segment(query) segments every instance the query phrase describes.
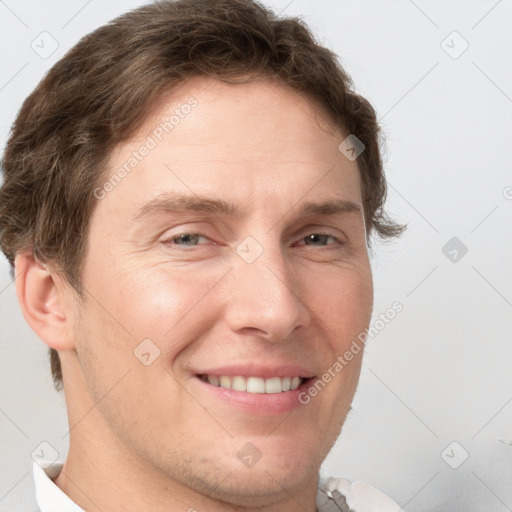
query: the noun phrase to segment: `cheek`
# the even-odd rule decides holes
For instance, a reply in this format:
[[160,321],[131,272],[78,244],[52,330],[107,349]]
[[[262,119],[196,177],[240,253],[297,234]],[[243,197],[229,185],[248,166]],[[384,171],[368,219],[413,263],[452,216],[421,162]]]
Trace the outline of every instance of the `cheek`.
[[179,268],[161,265],[154,265],[135,268],[118,268],[109,278],[96,282],[98,302],[102,305],[94,309],[98,320],[96,324],[106,322],[110,329],[109,341],[124,351],[127,343],[130,348],[126,357],[133,357],[133,351],[144,339],[150,339],[170,358],[184,348],[193,336],[208,328],[213,313],[212,302],[208,300],[208,295],[222,275],[222,271],[198,271],[184,266]]
[[[157,397],[157,389],[173,389],[173,393],[164,392],[159,399],[170,411],[179,400],[180,389],[168,373],[167,366],[203,332],[208,330],[213,312],[211,302],[201,300],[213,286],[204,274],[181,271],[172,276],[170,270],[154,267],[134,270],[118,269],[108,275],[100,271],[95,275],[89,272],[88,281],[83,283],[88,293],[85,307],[81,311],[75,327],[78,354],[91,395],[98,401],[111,389],[117,389],[101,408],[104,415],[109,415],[110,408],[118,415],[123,409],[127,410],[126,422],[131,425],[134,420],[128,411],[145,409],[147,396],[140,392],[140,388],[156,390],[152,396]],[[142,360],[142,349],[149,354],[149,358],[154,361],[146,367]],[[179,414],[179,410],[174,410],[173,415]],[[118,423],[115,417],[111,423]]]
[[370,268],[366,266],[358,269],[341,269],[333,272],[329,278],[323,278],[321,289],[316,284],[315,292],[310,294],[309,300],[312,308],[327,326],[334,349],[341,350],[367,328],[371,319],[373,300],[373,286]]

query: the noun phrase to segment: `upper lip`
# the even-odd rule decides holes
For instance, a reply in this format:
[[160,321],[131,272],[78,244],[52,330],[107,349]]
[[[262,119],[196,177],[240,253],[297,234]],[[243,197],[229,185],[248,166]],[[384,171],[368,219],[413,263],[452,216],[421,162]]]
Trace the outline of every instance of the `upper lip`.
[[196,375],[236,376],[268,378],[275,377],[293,377],[310,378],[316,376],[313,372],[304,367],[290,364],[269,365],[251,363],[249,364],[241,364],[218,367],[211,367],[195,372]]

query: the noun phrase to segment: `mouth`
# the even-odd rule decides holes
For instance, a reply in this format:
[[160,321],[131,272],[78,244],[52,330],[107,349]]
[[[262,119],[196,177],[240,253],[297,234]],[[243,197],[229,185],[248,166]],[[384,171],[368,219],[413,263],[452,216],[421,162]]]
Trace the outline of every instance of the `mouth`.
[[264,377],[247,375],[225,375],[209,373],[193,374],[193,380],[196,384],[198,393],[213,401],[220,410],[227,407],[228,414],[237,414],[263,416],[277,416],[289,413],[295,409],[300,408],[304,411],[313,412],[312,408],[304,408],[300,399],[301,394],[307,391],[315,377],[296,376],[268,376]]
[[213,386],[228,390],[256,394],[276,394],[294,391],[303,386],[306,381],[312,380],[312,378],[308,378],[297,376],[278,377],[280,376],[265,378],[254,376],[238,376],[220,375],[198,374],[197,376],[200,380]]

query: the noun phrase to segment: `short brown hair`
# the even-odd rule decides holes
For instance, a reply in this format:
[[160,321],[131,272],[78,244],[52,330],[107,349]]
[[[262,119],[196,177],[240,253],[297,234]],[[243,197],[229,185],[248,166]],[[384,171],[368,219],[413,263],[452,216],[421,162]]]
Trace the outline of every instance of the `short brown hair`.
[[[13,126],[3,159],[4,182],[0,192],[0,246],[12,266],[18,252],[31,251],[40,261],[55,264],[82,299],[81,269],[90,219],[95,200],[93,190],[100,183],[113,148],[130,137],[144,121],[151,106],[159,98],[192,76],[206,76],[232,82],[250,80],[258,76],[276,79],[317,102],[337,126],[361,140],[366,150],[357,158],[363,185],[363,202],[368,231],[386,237],[399,234],[403,228],[389,220],[383,209],[386,187],[380,151],[382,136],[374,110],[367,100],[355,93],[352,81],[332,52],[318,44],[307,27],[299,18],[281,18],[254,0],[178,0],[154,3],[127,13],[82,38],[62,59],[55,64],[24,103]],[[52,376],[57,392],[62,389],[62,373],[58,352],[50,348]]]

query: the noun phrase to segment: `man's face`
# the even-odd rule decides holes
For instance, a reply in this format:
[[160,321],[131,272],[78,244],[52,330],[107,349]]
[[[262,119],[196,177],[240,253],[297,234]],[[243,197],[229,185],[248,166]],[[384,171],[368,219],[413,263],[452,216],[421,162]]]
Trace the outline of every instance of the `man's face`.
[[[98,200],[92,216],[83,276],[86,300],[73,320],[76,350],[83,374],[63,375],[78,385],[67,391],[70,411],[92,401],[99,412],[85,417],[71,433],[72,438],[87,428],[100,446],[112,446],[112,439],[125,450],[119,464],[137,462],[141,467],[206,493],[236,502],[238,496],[271,496],[316,480],[319,468],[338,435],[353,398],[360,370],[361,351],[305,406],[298,401],[298,394],[306,390],[334,364],[369,323],[372,305],[372,284],[362,212],[361,185],[356,161],[349,161],[337,148],[345,136],[332,130],[316,106],[285,87],[267,82],[232,85],[200,78],[188,82],[159,104],[138,135],[112,153],[109,176],[117,172],[151,138],[157,143],[125,177]],[[181,118],[167,134],[157,128],[178,109]],[[254,392],[223,389],[222,385],[248,386]],[[301,378],[299,389],[276,392],[298,384],[294,377]],[[179,110],[188,101],[195,106]]]

